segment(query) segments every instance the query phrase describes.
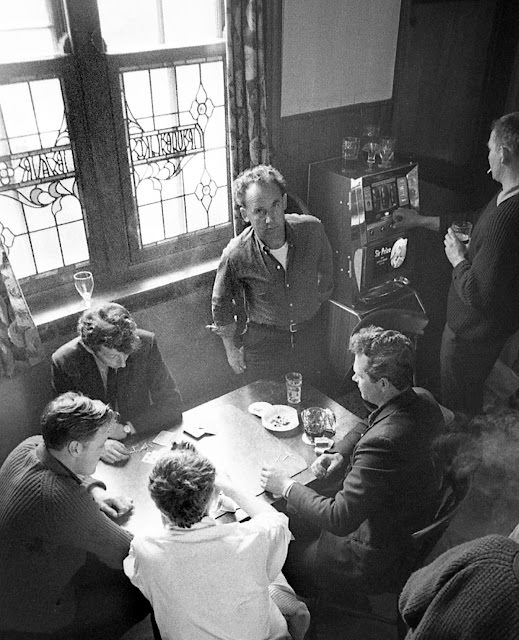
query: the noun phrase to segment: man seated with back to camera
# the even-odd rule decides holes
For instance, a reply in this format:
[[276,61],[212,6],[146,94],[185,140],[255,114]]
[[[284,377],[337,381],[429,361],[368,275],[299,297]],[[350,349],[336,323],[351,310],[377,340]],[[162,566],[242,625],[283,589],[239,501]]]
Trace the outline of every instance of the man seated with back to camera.
[[129,550],[131,534],[109,519],[121,516],[132,508],[131,499],[108,495],[104,483],[88,478],[95,470],[106,439],[115,421],[115,413],[104,403],[70,391],[51,401],[42,413],[41,435],[28,438],[13,450],[0,469],[0,565],[2,575],[0,593],[0,637],[4,640],[115,640],[151,612],[150,604],[123,574],[123,561]]
[[[162,515],[164,527],[159,531],[135,537],[128,556],[124,562],[124,570],[131,580],[153,604],[154,612],[163,640],[284,640],[287,636],[287,626],[294,640],[302,640],[309,625],[309,615],[305,604],[297,600],[294,592],[280,573],[286,554],[290,535],[287,518],[262,499],[240,488],[223,472],[216,473],[214,465],[189,443],[173,444],[172,451],[157,461],[150,475],[149,492]],[[212,516],[221,491],[250,515],[250,521],[219,524]]]
[[130,434],[157,430],[177,424],[182,419],[182,406],[180,394],[161,354],[154,334],[138,328],[129,311],[117,303],[107,302],[85,311],[78,320],[78,336],[56,350],[52,356],[51,372],[53,388],[56,394],[71,390],[81,392],[90,397],[107,403],[120,414],[120,422],[114,429],[106,443],[101,459],[105,462],[114,463],[127,460],[129,456],[128,448],[120,441]]
[[443,422],[441,410],[432,396],[416,394],[413,388],[414,347],[407,337],[398,332],[370,326],[351,336],[349,348],[355,356],[353,377],[363,398],[377,407],[368,417],[367,424],[359,423],[331,452],[320,456],[312,465],[312,470],[318,479],[312,488],[293,481],[279,466],[264,467],[261,476],[262,486],[271,493],[284,496],[294,538],[290,545],[284,573],[297,592],[310,597],[318,592],[341,594],[342,599],[398,589],[406,579],[414,563],[410,535],[432,522],[439,506],[443,476],[442,468],[433,451],[433,444],[440,432]]
[[236,237],[232,239],[222,253],[214,284],[212,297],[213,331],[222,337],[229,364],[236,374],[244,374],[247,381],[263,378],[279,377],[288,371],[300,371],[308,382],[319,385],[324,365],[324,341],[325,331],[321,306],[331,295],[333,288],[332,252],[322,224],[315,216],[285,213],[287,205],[287,191],[285,179],[273,166],[259,165],[243,172],[235,179],[233,187],[234,197],[244,221],[251,224]]

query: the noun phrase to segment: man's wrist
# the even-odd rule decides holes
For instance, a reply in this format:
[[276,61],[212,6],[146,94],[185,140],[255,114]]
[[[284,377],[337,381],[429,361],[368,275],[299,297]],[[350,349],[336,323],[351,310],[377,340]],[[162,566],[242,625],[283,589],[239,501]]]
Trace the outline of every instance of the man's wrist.
[[292,488],[296,483],[296,481],[294,480],[290,480],[286,485],[283,491],[282,495],[285,500],[288,500],[289,495]]

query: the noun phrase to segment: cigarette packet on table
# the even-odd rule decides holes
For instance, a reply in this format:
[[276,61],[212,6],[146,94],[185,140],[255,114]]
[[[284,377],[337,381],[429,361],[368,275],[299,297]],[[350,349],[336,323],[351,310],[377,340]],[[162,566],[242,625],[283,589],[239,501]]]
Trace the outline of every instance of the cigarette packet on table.
[[334,441],[332,438],[324,437],[316,437],[314,440],[314,445],[315,445],[314,449],[316,454],[321,455],[333,447]]

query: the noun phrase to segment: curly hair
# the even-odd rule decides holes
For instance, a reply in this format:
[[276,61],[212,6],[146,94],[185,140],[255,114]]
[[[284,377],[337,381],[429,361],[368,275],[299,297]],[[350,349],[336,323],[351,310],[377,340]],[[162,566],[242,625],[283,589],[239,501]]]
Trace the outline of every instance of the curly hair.
[[97,306],[84,312],[79,318],[77,327],[79,335],[84,344],[95,352],[102,346],[130,355],[140,347],[140,339],[136,333],[137,327],[128,310],[120,304],[109,302]]
[[497,145],[501,145],[509,149],[513,156],[517,159],[519,159],[519,112],[513,112],[503,116],[492,123],[492,130],[494,134],[494,139]]
[[258,165],[242,172],[235,180],[233,184],[233,192],[235,203],[239,206],[245,206],[245,195],[249,186],[254,183],[273,183],[277,185],[283,196],[287,191],[285,179],[279,171],[270,165]]
[[67,392],[57,397],[47,404],[41,416],[41,431],[45,445],[50,449],[61,450],[65,445],[73,440],[80,441],[86,441],[92,439],[101,428],[117,418],[117,414],[107,405],[99,400],[94,400],[80,393],[74,392]]
[[380,327],[370,326],[359,330],[350,337],[349,350],[355,355],[365,355],[369,362],[366,372],[373,383],[385,377],[397,390],[403,390],[412,385],[415,359],[414,347],[410,339],[404,335],[394,330],[386,330]]
[[192,444],[185,442],[172,444],[172,451],[159,459],[156,463],[150,475],[148,487],[151,497],[159,509],[166,514],[174,525],[184,528],[188,528],[202,519],[205,514],[212,495],[215,483],[215,468],[209,460],[198,453],[196,449]]

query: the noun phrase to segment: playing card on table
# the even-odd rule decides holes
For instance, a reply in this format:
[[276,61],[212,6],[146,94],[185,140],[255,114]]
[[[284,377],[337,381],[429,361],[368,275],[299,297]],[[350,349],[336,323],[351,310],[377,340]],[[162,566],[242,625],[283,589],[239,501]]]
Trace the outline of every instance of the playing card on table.
[[162,446],[166,446],[170,447],[173,442],[177,441],[179,434],[172,432],[163,430],[154,437],[153,442],[154,443]]
[[150,464],[155,464],[159,458],[163,455],[164,452],[162,450],[158,449],[158,450],[149,451],[143,456],[142,461],[143,462]]
[[210,430],[210,429],[199,426],[192,426],[188,425],[183,428],[184,433],[189,435],[196,439],[200,439],[203,435],[215,435],[214,431]]

